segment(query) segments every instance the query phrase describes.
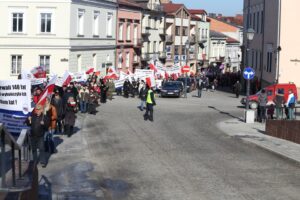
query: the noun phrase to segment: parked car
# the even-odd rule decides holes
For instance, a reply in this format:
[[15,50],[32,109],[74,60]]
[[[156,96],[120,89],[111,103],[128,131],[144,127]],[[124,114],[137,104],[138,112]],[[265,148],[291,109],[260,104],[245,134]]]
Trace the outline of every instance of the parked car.
[[167,96],[172,97],[170,96],[176,97],[180,97],[182,95],[183,91],[183,83],[179,81],[171,81],[167,82],[162,86],[161,91],[160,93],[161,97],[169,97]]
[[[267,94],[268,102],[272,102],[274,99],[276,95],[276,92],[280,91],[283,95],[284,93],[284,101],[286,102],[288,98],[289,92],[289,90],[292,90],[295,95],[296,99],[298,99],[297,90],[297,88],[295,84],[291,84],[290,83],[286,84],[276,84],[268,86],[264,88]],[[258,106],[258,97],[261,91],[260,91],[253,95],[249,96],[249,107],[252,109],[256,109]],[[241,101],[241,102],[244,106],[246,103],[246,98],[242,98]]]
[[[191,92],[192,88],[191,89],[192,81],[190,77],[188,77],[186,78],[187,80],[187,93]],[[182,78],[179,78],[175,81],[179,81],[183,83],[183,87],[185,85],[185,77],[180,77]]]

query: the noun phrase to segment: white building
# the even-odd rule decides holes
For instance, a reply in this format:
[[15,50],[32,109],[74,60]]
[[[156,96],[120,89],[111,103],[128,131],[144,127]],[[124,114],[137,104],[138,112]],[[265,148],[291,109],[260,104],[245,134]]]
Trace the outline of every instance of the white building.
[[30,69],[35,66],[45,66],[49,74],[63,74],[65,70],[69,70],[73,72],[85,71],[88,67],[93,67],[105,74],[107,66],[115,65],[115,52],[116,6],[117,8],[116,0],[93,0],[89,1],[79,0],[54,0],[50,1],[34,0],[30,1],[22,0],[7,1],[9,0],[1,0],[0,5],[0,22],[1,26],[0,33],[0,53],[2,70],[0,75],[0,79],[15,79],[22,69]]
[[211,64],[215,64],[220,65],[224,64],[226,51],[226,44],[227,36],[221,33],[214,31],[211,30],[210,33],[210,46],[209,63]]

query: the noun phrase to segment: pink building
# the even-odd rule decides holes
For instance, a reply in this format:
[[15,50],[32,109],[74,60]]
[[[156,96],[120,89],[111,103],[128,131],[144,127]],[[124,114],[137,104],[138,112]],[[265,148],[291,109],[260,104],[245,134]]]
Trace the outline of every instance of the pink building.
[[116,55],[116,65],[118,71],[122,71],[127,72],[128,69],[134,73],[135,69],[140,67],[140,57],[142,44],[141,33],[142,8],[136,4],[133,0],[118,0],[117,23],[116,38],[117,42]]

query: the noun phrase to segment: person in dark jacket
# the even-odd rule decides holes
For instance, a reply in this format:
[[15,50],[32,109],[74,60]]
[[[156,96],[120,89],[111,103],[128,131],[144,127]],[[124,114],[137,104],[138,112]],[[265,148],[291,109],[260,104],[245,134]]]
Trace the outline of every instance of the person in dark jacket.
[[200,77],[199,80],[196,85],[198,90],[198,98],[201,98],[202,94],[202,91],[204,87],[204,84],[203,77]]
[[100,79],[100,102],[102,103],[106,103],[107,99],[107,94],[108,88],[102,79],[101,81]]
[[260,120],[261,122],[265,122],[266,118],[266,108],[268,100],[267,98],[267,94],[265,90],[266,89],[262,89],[262,90],[258,97],[259,108],[259,112]]
[[237,81],[234,85],[234,91],[236,95],[236,98],[239,98],[240,93],[242,85],[241,87],[241,85],[239,81]]
[[89,96],[88,101],[88,113],[90,114],[94,114],[95,116],[96,112],[96,107],[98,103],[98,93],[96,91],[95,92],[93,88],[90,88]]
[[67,104],[65,110],[65,133],[69,138],[73,133],[73,131],[75,123],[77,110],[78,108],[74,98],[72,96],[68,98]]
[[141,100],[140,106],[139,107],[139,108],[142,112],[146,103],[147,91],[148,93],[145,82],[142,80],[140,84],[141,84],[141,88],[139,92],[139,97]]
[[[149,119],[150,121],[154,121],[153,116],[154,109],[153,108],[156,104],[154,97],[154,93],[151,87],[147,85],[147,89],[146,104],[146,111],[144,115],[144,120],[148,120]],[[150,112],[150,116],[149,114]]]
[[281,91],[277,91],[276,95],[273,101],[274,101],[275,105],[276,119],[279,120],[277,119],[281,119],[283,118],[284,102],[284,96]]
[[123,89],[124,97],[127,98],[129,97],[130,85],[131,85],[128,79],[126,79],[123,85]]
[[[32,150],[33,154],[33,158],[36,163],[41,162],[39,163],[43,166],[41,167],[46,167],[47,160],[45,152],[44,139],[45,134],[48,129],[50,125],[50,118],[46,115],[44,115],[43,110],[43,106],[38,104],[35,108],[32,115],[26,120],[27,125],[31,127],[31,136],[30,134],[31,140]],[[38,156],[37,149],[39,149],[39,154]]]

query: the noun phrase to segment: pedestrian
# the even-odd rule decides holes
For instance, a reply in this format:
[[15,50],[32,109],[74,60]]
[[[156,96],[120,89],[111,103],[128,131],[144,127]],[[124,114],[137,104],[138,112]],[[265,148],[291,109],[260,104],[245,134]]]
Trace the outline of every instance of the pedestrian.
[[[43,106],[39,104],[38,103],[32,114],[26,121],[27,125],[31,127],[31,133],[30,138],[32,147],[33,159],[35,163],[41,162],[39,163],[43,166],[41,167],[46,167],[47,160],[45,153],[44,139],[45,133],[48,129],[50,124],[50,120],[47,116],[43,114]],[[37,151],[39,148],[39,156],[37,152]]]
[[87,107],[89,96],[89,89],[88,91],[87,86],[83,86],[83,88],[82,86],[79,92],[79,97],[80,109],[81,113],[86,113],[87,111]]
[[204,87],[204,84],[203,77],[200,77],[197,84],[196,84],[198,91],[198,98],[201,98],[202,94],[202,91]]
[[296,102],[296,98],[292,90],[290,88],[289,92],[288,99],[286,103],[286,107],[288,108],[288,119],[291,120],[295,119],[295,116],[294,111]]
[[55,146],[54,142],[53,135],[55,132],[56,128],[57,116],[57,112],[55,106],[51,104],[50,99],[51,98],[46,98],[46,102],[44,108],[44,115],[47,115],[50,120],[50,125],[47,132],[46,130],[46,133],[44,138],[45,146],[45,152],[48,152],[52,154],[55,153]]
[[[154,97],[154,93],[152,89],[149,85],[147,85],[147,89],[146,104],[146,111],[144,115],[144,120],[148,120],[149,119],[150,121],[154,121],[153,114],[154,110],[153,108],[156,104]],[[150,116],[149,114],[150,112]]]
[[274,119],[273,114],[274,116],[274,111],[275,109],[274,104],[272,104],[268,107],[267,111],[268,119],[272,119],[273,120]]
[[110,100],[114,99],[113,98],[113,94],[115,91],[115,85],[113,80],[112,79],[108,79],[107,85],[106,83],[108,89],[107,92],[107,98]]
[[267,98],[267,94],[265,90],[266,89],[262,89],[262,90],[258,97],[259,108],[259,112],[260,120],[261,122],[265,122],[266,118],[266,110],[267,100],[268,102]]
[[124,97],[127,98],[129,97],[130,83],[128,79],[127,79],[124,81],[123,88]]
[[273,101],[274,101],[275,104],[276,118],[278,120],[283,118],[284,101],[284,96],[282,91],[280,90],[278,90],[275,97]]
[[76,117],[77,109],[77,104],[75,100],[71,95],[67,101],[67,103],[65,111],[65,134],[70,138],[73,133]]
[[241,89],[241,85],[239,81],[237,81],[234,85],[234,91],[236,95],[236,98],[239,98],[240,93]]
[[102,103],[106,103],[107,98],[107,94],[108,88],[105,84],[103,79],[101,79],[100,82],[100,102]]
[[139,97],[141,100],[141,102],[139,108],[142,112],[146,103],[147,91],[148,93],[145,82],[142,80],[140,84],[141,87],[139,93]]
[[94,114],[95,116],[96,112],[96,107],[98,103],[98,93],[93,90],[95,89],[91,88],[90,89],[88,101],[88,113],[90,114]]

